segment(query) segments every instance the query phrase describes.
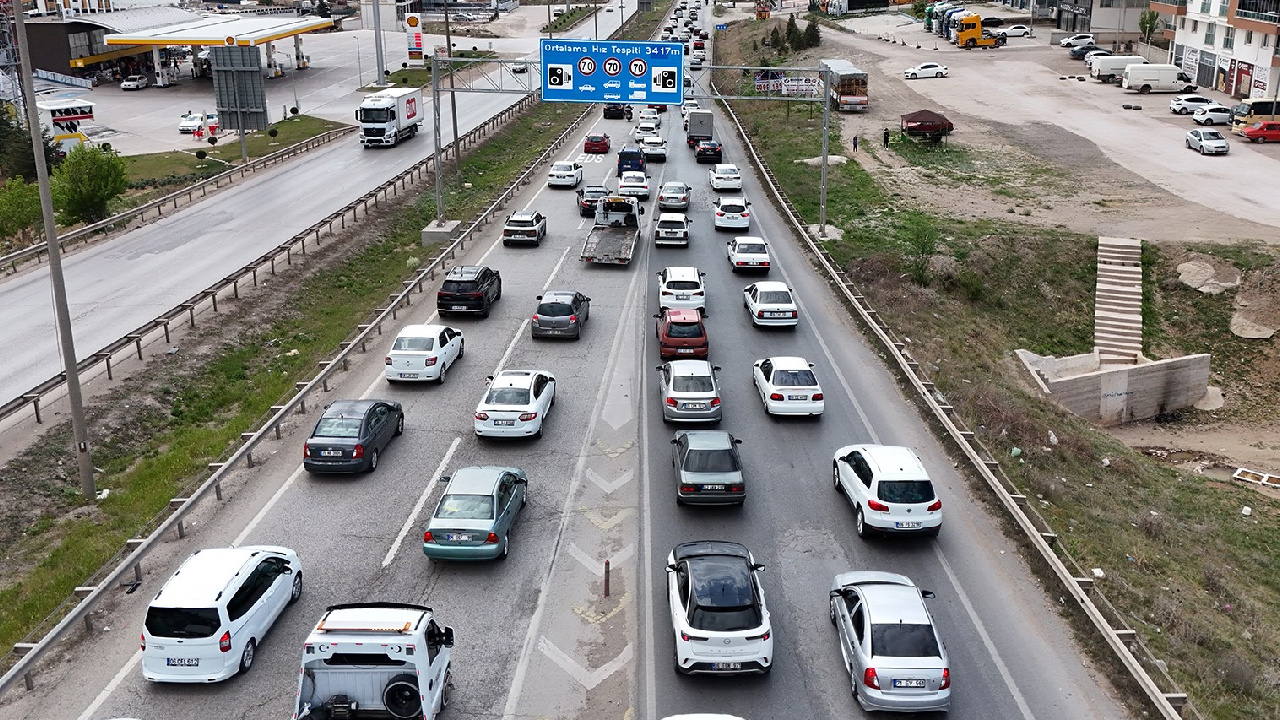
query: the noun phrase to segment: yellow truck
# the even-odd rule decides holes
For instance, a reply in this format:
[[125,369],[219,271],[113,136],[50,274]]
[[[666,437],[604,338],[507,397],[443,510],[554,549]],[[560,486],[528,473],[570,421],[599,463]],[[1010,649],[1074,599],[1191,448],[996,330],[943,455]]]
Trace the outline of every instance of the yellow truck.
[[975,14],[959,20],[956,33],[956,44],[966,49],[971,49],[976,47],[995,48],[1005,45],[1007,38],[1003,35],[993,35],[987,30],[983,30],[981,18]]

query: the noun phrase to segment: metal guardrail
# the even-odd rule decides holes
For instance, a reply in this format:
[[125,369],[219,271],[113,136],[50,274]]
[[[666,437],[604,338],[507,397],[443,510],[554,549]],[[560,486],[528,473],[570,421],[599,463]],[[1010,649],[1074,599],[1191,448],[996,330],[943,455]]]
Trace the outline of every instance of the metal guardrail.
[[[138,218],[146,220],[146,212],[156,210],[156,218],[163,217],[165,205],[173,204],[171,209],[177,209],[179,200],[185,196],[188,202],[193,201],[195,192],[199,190],[204,198],[210,188],[219,189],[223,182],[231,183],[237,174],[242,179],[247,172],[253,172],[312,149],[356,130],[356,126],[345,126],[313,137],[252,161],[244,165],[237,166],[139,206],[59,236],[58,241],[61,249],[78,242],[87,242],[90,237],[104,230],[108,230]],[[45,243],[41,243],[0,256],[0,268],[5,268],[6,274],[17,273],[20,263],[34,260],[38,264],[47,253]]]
[[[987,448],[977,441],[974,432],[962,427],[953,407],[945,403],[936,392],[936,385],[926,379],[918,363],[905,352],[906,344],[893,338],[888,327],[820,243],[781,188],[772,172],[759,156],[729,103],[722,103],[749,152],[752,163],[764,177],[775,199],[815,259],[865,324],[877,338],[950,439],[963,453],[976,473],[981,476],[1038,553],[1086,615],[1147,697],[1151,704],[1165,720],[1180,720],[1184,709],[1194,710],[1184,692],[1163,692],[1134,652],[1135,648],[1143,650],[1149,663],[1158,668],[1154,656],[1133,629],[1125,626],[1118,611],[1095,586],[1095,582],[1063,548],[1046,520],[1028,502],[1026,497],[1000,470],[1000,465]],[[1162,671],[1166,684],[1176,687],[1172,679]],[[1064,558],[1074,567],[1068,569]]]
[[[174,498],[148,537],[128,540],[124,549],[90,579],[91,585],[80,587],[28,639],[39,636],[39,641],[18,643],[0,662],[8,670],[0,678],[0,694],[8,691],[20,677],[28,690],[35,688],[32,674],[39,659],[78,622],[91,623],[90,612],[106,593],[119,586],[123,578],[132,570],[134,582],[142,579],[141,561],[172,531],[185,538],[184,517],[212,493],[217,500],[223,500],[222,483],[240,465],[254,467],[253,450],[271,435],[280,440],[280,426],[291,413],[306,413],[306,398],[314,392],[329,392],[329,381],[338,370],[347,370],[352,353],[367,351],[367,343],[382,332],[383,323],[395,320],[400,309],[411,304],[411,295],[423,292],[423,282],[435,278],[445,262],[454,258],[532,178],[536,170],[555,157],[564,144],[581,125],[595,106],[589,104],[561,135],[477,217],[465,231],[406,282],[401,293],[391,296],[387,307],[378,309],[369,323],[358,325],[356,334],[342,345],[341,351],[330,360],[321,362],[319,372],[309,381],[295,383],[296,394],[284,404],[272,407],[272,414],[255,432],[242,434],[242,444],[223,461],[209,464],[211,475],[186,497]],[[419,182],[433,170],[436,156],[447,157],[451,144],[277,247],[245,267],[182,304],[148,327],[150,332],[158,332],[162,326],[167,338],[169,320],[188,314],[194,326],[196,306],[208,300],[216,311],[217,294],[231,288],[238,298],[238,283],[256,274],[282,254],[289,257],[294,245],[304,248],[308,237],[318,243],[323,230],[333,231],[335,222],[345,229],[348,213],[354,223],[361,208],[367,216],[369,203],[377,204],[378,196],[396,195],[412,178]],[[461,138],[462,147],[472,146],[502,123],[532,107],[540,98],[529,95]],[[136,344],[141,354],[142,335],[134,332],[112,345]]]

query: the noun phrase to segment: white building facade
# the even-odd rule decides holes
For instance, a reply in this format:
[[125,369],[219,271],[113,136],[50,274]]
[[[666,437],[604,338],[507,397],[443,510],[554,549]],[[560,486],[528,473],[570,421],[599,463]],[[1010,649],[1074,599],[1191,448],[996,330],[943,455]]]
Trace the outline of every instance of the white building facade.
[[1165,0],[1151,3],[1151,9],[1160,12],[1164,21],[1164,36],[1171,40],[1170,62],[1180,66],[1194,78],[1200,87],[1216,90],[1236,98],[1273,97],[1280,93],[1280,0]]

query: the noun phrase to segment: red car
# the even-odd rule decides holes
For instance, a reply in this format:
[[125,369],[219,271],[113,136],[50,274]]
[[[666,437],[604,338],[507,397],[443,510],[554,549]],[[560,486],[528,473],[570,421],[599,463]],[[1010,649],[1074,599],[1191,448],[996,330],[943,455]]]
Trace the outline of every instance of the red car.
[[609,136],[606,134],[591,134],[586,137],[584,144],[584,153],[609,153],[611,145]]
[[659,341],[660,357],[664,359],[677,358],[708,358],[709,344],[701,313],[697,310],[681,309],[670,309],[663,313],[656,314],[657,322],[656,334]]
[[1254,143],[1275,142],[1280,142],[1280,122],[1260,121],[1243,128],[1239,132],[1240,135]]
[[667,110],[667,104],[650,104],[646,107],[656,110],[661,113],[665,113]]

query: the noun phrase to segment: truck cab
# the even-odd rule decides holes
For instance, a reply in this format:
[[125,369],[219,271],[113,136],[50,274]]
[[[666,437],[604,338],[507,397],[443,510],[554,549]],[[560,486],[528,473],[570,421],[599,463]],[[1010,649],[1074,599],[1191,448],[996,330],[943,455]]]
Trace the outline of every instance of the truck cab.
[[415,136],[423,119],[423,106],[421,90],[417,88],[390,88],[365,97],[356,112],[356,117],[360,125],[360,143],[367,148],[373,146],[396,146],[402,140]]
[[357,603],[329,606],[304,643],[294,719],[384,717],[433,719],[449,704],[452,687],[451,650],[454,644],[453,628],[440,626],[430,607],[397,603]]
[[1008,38],[1004,35],[992,35],[990,31],[983,28],[981,17],[976,14],[961,17],[956,21],[955,30],[956,45],[967,49],[972,49],[976,47],[991,48],[1001,47],[1006,44]]

